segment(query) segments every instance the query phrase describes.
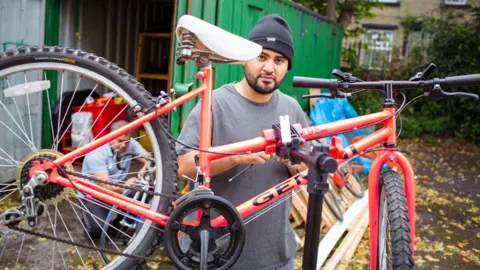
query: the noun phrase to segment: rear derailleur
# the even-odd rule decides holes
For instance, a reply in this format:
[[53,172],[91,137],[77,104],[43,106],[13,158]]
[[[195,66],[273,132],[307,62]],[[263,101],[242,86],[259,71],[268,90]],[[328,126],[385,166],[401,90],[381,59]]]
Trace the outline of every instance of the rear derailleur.
[[23,220],[27,220],[27,224],[31,227],[35,227],[38,222],[38,217],[42,217],[45,215],[47,207],[45,203],[41,202],[35,195],[34,191],[35,187],[46,184],[48,176],[45,172],[35,172],[26,185],[24,185],[20,193],[21,199],[21,205],[18,207],[9,209],[0,215],[0,225],[4,225],[9,226],[17,225]]

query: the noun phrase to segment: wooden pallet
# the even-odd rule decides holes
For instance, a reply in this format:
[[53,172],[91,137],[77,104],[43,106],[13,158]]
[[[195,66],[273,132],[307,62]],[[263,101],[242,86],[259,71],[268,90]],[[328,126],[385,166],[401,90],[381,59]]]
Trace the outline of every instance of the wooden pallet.
[[[296,228],[304,226],[306,221],[307,216],[308,194],[306,190],[306,186],[303,186],[298,190],[292,193],[292,205],[290,218],[292,227]],[[339,202],[339,204],[343,212],[346,212],[349,207],[357,198],[350,193],[346,188],[339,189],[330,177],[328,180],[330,184],[332,192],[325,195],[324,200],[330,201],[331,205],[335,205],[332,196],[335,196]],[[321,230],[322,234],[326,233],[329,229],[337,223],[337,219],[326,203],[324,201],[322,212]],[[349,180],[353,187],[358,191],[360,187],[356,179],[352,176]],[[297,241],[300,248],[303,248],[304,242],[304,236],[297,235]]]

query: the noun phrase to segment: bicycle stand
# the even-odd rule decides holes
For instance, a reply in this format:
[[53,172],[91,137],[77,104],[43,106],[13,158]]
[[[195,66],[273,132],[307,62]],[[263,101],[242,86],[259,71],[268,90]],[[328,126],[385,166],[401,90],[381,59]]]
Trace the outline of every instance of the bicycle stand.
[[295,150],[295,148],[290,151],[291,158],[303,162],[308,165],[309,170],[307,176],[308,183],[307,186],[307,192],[309,193],[307,213],[305,242],[303,256],[303,270],[311,270],[316,269],[317,260],[318,246],[320,236],[322,212],[324,196],[329,191],[328,174],[336,171],[337,167],[337,162],[329,154],[329,146],[319,145],[312,145],[309,151],[300,148]]
[[[288,116],[284,117],[280,117],[280,123],[272,126],[278,138],[281,139],[281,143],[276,146],[276,153],[279,158],[288,158],[292,164],[298,164],[301,162],[305,163],[309,168],[307,176],[308,183],[306,188],[309,195],[307,213],[305,242],[303,256],[303,270],[311,270],[316,269],[318,248],[321,226],[321,220],[324,196],[329,191],[328,174],[333,173],[337,170],[338,165],[335,159],[330,156],[329,151],[329,146],[321,144],[311,145],[307,151],[303,146],[302,148],[303,140],[298,131],[289,122]],[[299,177],[305,177],[300,175]]]

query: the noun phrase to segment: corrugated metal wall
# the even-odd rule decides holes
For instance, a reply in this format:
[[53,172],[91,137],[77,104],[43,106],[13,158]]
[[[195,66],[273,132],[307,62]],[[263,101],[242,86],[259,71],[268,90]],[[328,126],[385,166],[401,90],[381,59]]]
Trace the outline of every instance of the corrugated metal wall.
[[167,33],[171,32],[171,24],[173,13],[174,0],[163,0],[159,1],[137,0],[62,0],[61,17],[60,43],[64,46],[79,48],[100,55],[117,64],[133,75],[136,73],[136,58],[139,32],[158,32]]
[[[333,68],[339,67],[340,63],[341,45],[343,30],[340,25],[328,23],[324,18],[319,16],[311,11],[300,7],[285,0],[191,0],[190,14],[217,25],[221,28],[246,38],[249,32],[259,19],[268,14],[279,14],[289,22],[293,34],[295,54],[294,67],[287,75],[280,89],[284,93],[296,97],[304,110],[308,112],[309,106],[308,100],[302,100],[301,96],[309,90],[292,88],[292,79],[294,75],[317,77],[330,77],[330,73]],[[215,65],[216,70],[215,81],[215,86],[218,87],[229,82],[242,80],[243,74],[242,67],[238,65]],[[194,82],[197,69],[192,62],[184,66],[175,66],[174,73],[174,82]],[[192,101],[183,106],[181,113],[173,118],[172,125],[173,134],[178,134],[180,128],[196,102]],[[188,0],[178,0],[177,18],[187,13],[188,5]]]
[[[15,123],[22,123],[22,129],[29,135],[27,139],[32,141],[39,148],[41,140],[41,129],[42,97],[41,93],[30,94],[27,102],[26,96],[22,96],[9,98],[5,97],[2,92],[9,86],[3,78],[0,82],[0,113],[0,164],[6,165],[4,158],[8,155],[15,160],[21,160],[30,152],[30,148],[16,137],[24,135]],[[0,0],[0,52],[10,49],[26,45],[36,45],[43,44],[45,11],[45,0]],[[15,171],[7,167],[0,167],[0,181],[14,179],[14,175]],[[8,84],[11,86],[24,82],[23,74],[8,77]],[[18,113],[13,115],[13,119],[4,111],[17,112],[18,108]],[[12,130],[8,132],[8,127]],[[27,140],[24,136],[23,140]]]

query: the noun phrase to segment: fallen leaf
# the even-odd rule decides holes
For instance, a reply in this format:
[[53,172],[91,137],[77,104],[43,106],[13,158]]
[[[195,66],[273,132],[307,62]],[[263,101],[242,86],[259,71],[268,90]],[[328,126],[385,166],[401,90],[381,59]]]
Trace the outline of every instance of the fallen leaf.
[[426,261],[421,257],[417,257],[415,260],[415,264],[417,265],[421,265],[425,263]]
[[450,222],[450,224],[456,227],[462,229],[460,230],[465,230],[465,227],[460,224],[459,224],[455,222]]
[[431,262],[437,262],[441,260],[431,257],[433,256],[427,255],[426,254],[425,259],[426,259]]

